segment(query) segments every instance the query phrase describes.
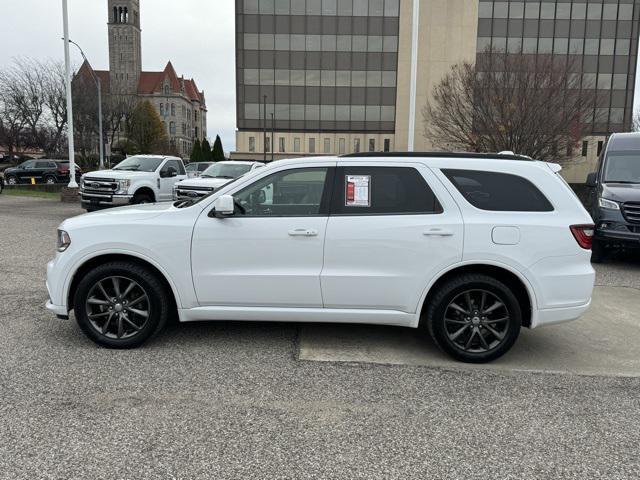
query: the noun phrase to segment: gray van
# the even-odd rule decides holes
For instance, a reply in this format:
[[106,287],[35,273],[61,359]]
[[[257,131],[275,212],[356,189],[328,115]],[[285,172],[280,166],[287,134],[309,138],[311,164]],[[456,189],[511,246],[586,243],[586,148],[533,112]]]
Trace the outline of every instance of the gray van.
[[640,133],[618,133],[610,137],[599,159],[597,171],[589,174],[587,178],[587,185],[590,189],[587,206],[596,226],[593,248],[592,262],[598,263],[602,261],[609,250],[615,248],[640,248]]

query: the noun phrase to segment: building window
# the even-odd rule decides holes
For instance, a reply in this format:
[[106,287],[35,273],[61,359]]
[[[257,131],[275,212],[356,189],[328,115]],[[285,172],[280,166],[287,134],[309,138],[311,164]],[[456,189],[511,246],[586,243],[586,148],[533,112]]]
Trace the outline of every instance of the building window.
[[194,112],[194,121],[198,121],[198,112],[196,109]]
[[301,142],[299,137],[295,137],[297,138],[294,138],[294,152],[300,152],[301,146]]
[[169,95],[170,93],[170,87],[167,85],[164,86],[164,91],[165,95]]
[[186,108],[183,104],[182,109],[182,116],[183,118],[186,117]]
[[375,150],[375,139],[369,139],[369,152],[374,152]]
[[324,141],[324,153],[331,153],[331,139],[329,138],[325,138]]
[[602,141],[598,141],[597,153],[598,157],[600,156],[604,145],[604,142]]
[[384,139],[384,152],[390,152],[390,139],[386,138],[388,139]]
[[339,154],[345,154],[346,152],[346,142],[344,138],[340,138],[339,141]]
[[170,126],[169,128],[171,136],[176,134],[176,126],[175,122],[170,122]]
[[199,131],[198,127],[195,127],[195,138],[198,139],[199,139]]
[[355,140],[354,138],[354,151],[355,153],[359,153],[360,151],[360,139],[356,138]]
[[175,104],[172,103],[171,106],[171,116],[175,116],[176,111],[175,108]]
[[582,146],[582,157],[587,157],[588,153],[588,141],[583,141]]
[[271,141],[270,137],[266,137],[265,140],[265,152],[270,152],[271,150]]
[[164,116],[164,104],[162,103],[160,103],[160,116]]
[[309,138],[309,153],[315,153],[315,138]]
[[256,141],[255,137],[249,137],[249,152],[255,152],[256,148]]
[[280,137],[279,140],[279,152],[285,152],[285,139],[284,137]]

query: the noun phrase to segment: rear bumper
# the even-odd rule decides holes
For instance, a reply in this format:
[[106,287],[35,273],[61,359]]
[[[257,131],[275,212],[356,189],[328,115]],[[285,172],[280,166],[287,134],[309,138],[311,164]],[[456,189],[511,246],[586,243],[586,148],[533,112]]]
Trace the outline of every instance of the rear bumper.
[[589,308],[591,304],[591,299],[586,304],[582,305],[562,308],[546,309],[535,311],[533,317],[532,316],[531,328],[534,328],[568,322],[579,319]]

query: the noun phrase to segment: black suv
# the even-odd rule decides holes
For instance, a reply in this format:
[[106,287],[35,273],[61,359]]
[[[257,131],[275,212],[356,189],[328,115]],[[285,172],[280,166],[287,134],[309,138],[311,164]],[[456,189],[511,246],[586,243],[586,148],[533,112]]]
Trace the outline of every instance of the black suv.
[[602,261],[607,250],[613,248],[640,248],[640,133],[626,133],[611,135],[599,159],[597,172],[587,175],[587,185],[590,189],[587,206],[596,226],[593,248],[592,262],[598,263]]
[[[30,160],[26,161],[14,168],[9,168],[4,171],[5,183],[8,185],[15,185],[23,183],[32,183],[32,178],[37,183],[44,183],[48,184],[65,183],[69,182],[70,162],[39,159],[41,160]],[[82,174],[81,170],[76,164],[76,178],[79,179]]]

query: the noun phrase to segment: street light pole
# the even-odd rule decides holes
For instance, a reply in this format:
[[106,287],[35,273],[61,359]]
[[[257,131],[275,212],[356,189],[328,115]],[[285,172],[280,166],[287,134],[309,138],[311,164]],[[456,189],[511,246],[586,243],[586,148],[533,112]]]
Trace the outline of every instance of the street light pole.
[[410,95],[408,135],[408,152],[414,152],[415,135],[416,115],[417,80],[418,65],[419,31],[420,0],[413,0],[413,12],[412,35],[411,66]]
[[100,165],[100,170],[104,170],[104,152],[103,129],[102,100],[102,95],[101,90],[102,90],[100,78],[96,75],[94,70],[80,46],[75,42],[69,39],[68,42],[76,46],[80,52],[84,60],[88,65],[93,79],[96,84],[97,89],[98,93],[98,103],[99,143]]
[[70,180],[68,187],[73,189],[77,189],[78,185],[76,181],[75,154],[73,119],[72,100],[71,79],[71,72],[69,46],[68,10],[67,4],[67,0],[62,0],[63,20],[64,44],[66,92],[67,114],[68,136],[69,159],[70,165]]

